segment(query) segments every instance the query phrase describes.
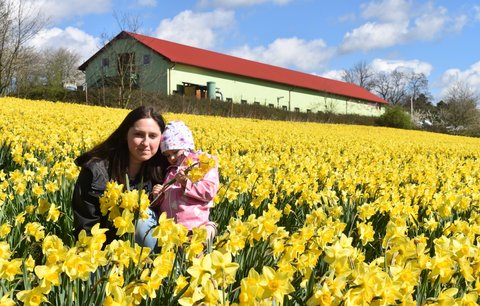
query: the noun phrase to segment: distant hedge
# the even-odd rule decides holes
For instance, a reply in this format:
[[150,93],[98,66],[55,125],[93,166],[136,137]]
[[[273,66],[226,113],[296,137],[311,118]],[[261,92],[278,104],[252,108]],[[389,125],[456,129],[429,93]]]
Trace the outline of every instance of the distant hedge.
[[272,120],[312,122],[367,125],[375,125],[375,117],[355,115],[351,114],[349,115],[320,112],[314,113],[293,112],[261,105],[233,103],[218,100],[198,99],[194,97],[178,96],[167,96],[155,93],[146,93],[136,90],[125,94],[123,103],[118,102],[119,92],[117,88],[93,89],[88,90],[88,93],[84,91],[70,91],[62,88],[42,87],[35,87],[14,96],[30,99],[37,100],[59,101],[111,107],[129,108],[130,109],[140,105],[153,105],[162,112],[183,113],[229,117],[239,117]]

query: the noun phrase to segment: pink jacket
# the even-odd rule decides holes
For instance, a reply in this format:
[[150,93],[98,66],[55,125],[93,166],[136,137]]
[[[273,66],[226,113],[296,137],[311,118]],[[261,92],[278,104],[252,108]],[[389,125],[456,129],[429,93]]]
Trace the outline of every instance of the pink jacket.
[[[218,163],[216,167],[209,170],[202,179],[194,183],[188,180],[184,189],[177,181],[166,189],[163,196],[160,200],[160,213],[166,212],[168,218],[173,218],[177,223],[182,224],[190,230],[193,228],[203,225],[209,222],[210,207],[213,207],[213,200],[219,189],[219,184]],[[198,154],[194,152],[188,152],[186,157],[179,161],[180,165],[173,165],[168,168],[164,183],[168,182],[174,178],[179,170],[183,170],[187,167],[183,165],[183,161],[188,158],[198,161]]]

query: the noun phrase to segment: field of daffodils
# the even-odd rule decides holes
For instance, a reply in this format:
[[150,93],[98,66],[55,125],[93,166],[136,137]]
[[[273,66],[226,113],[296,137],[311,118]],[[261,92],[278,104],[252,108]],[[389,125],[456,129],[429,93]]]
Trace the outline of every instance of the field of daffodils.
[[[107,137],[120,123],[129,111],[56,102],[0,98],[0,305],[336,305],[477,305],[480,286],[480,139],[376,127],[268,121],[164,113],[166,120],[181,119],[193,129],[197,148],[216,155],[220,163],[221,187],[210,215],[219,227],[219,232],[211,248],[204,250],[205,231],[199,228],[189,237],[185,228],[162,216],[158,227],[153,230],[162,250],[154,256],[131,241],[135,217],[115,220],[120,238],[105,246],[105,229],[95,227],[90,236],[73,237],[70,203],[74,184],[80,169],[72,162],[81,153]],[[110,183],[102,201],[125,210],[128,206],[137,217],[148,204],[147,195]]]

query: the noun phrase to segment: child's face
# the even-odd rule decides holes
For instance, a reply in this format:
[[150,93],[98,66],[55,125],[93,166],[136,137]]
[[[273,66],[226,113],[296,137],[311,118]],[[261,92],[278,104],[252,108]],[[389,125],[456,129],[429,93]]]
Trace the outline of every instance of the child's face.
[[179,157],[183,155],[184,151],[183,149],[179,150],[169,150],[165,151],[162,153],[168,160],[171,165],[175,165],[176,164]]

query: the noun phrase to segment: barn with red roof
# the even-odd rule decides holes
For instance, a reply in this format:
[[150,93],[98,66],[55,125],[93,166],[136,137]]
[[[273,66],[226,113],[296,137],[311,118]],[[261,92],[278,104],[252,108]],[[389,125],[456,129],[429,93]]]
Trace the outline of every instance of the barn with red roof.
[[121,81],[131,87],[141,89],[146,92],[156,92],[167,95],[182,95],[210,99],[219,99],[227,102],[255,104],[301,112],[328,112],[377,116],[383,113],[386,101],[365,89],[357,85],[249,60],[134,33],[123,31],[113,39],[78,68],[85,72],[87,88],[97,88],[114,84]]

